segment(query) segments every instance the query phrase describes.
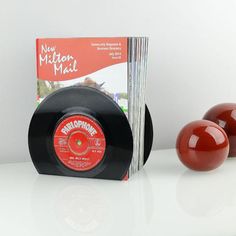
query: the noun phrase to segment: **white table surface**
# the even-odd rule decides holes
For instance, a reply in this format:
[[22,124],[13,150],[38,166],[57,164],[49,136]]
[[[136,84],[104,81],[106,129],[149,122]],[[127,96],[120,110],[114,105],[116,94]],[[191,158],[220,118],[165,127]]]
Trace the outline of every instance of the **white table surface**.
[[153,151],[144,169],[127,181],[115,181],[38,175],[32,163],[0,164],[0,236],[10,235],[19,236],[72,236],[76,235],[97,236],[151,235],[168,236],[178,235],[185,236],[236,236],[236,159],[228,159],[224,165],[215,171],[207,172],[195,172],[188,170],[180,163],[174,150]]

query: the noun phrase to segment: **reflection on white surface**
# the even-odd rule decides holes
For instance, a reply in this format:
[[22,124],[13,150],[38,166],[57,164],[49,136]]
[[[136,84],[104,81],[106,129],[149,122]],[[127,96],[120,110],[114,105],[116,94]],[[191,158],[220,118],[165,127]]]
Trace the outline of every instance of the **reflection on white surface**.
[[57,219],[59,223],[65,224],[74,230],[83,233],[94,232],[100,228],[104,223],[107,219],[112,219],[112,215],[106,210],[110,208],[107,205],[107,199],[104,199],[99,192],[99,190],[83,184],[79,186],[73,185],[66,187],[59,193],[57,198],[55,199],[55,203],[54,207]]
[[236,159],[232,159],[228,158],[225,163],[227,169],[222,167],[210,172],[196,172],[189,170],[187,170],[179,177],[176,189],[177,200],[182,209],[187,213],[192,216],[199,217],[208,217],[220,215],[223,211],[230,207],[236,207],[236,180],[235,175],[236,163]]
[[[33,187],[31,204],[32,214],[34,221],[34,227],[40,230],[41,234],[45,235],[49,232],[55,232],[59,235],[93,235],[120,235],[135,234],[137,222],[141,220],[145,222],[150,222],[153,206],[149,205],[154,202],[150,198],[151,188],[144,170],[137,175],[135,179],[125,182],[89,179],[82,179],[66,177],[48,176],[39,175],[36,180]],[[45,213],[46,217],[42,218]]]
[[178,181],[176,190],[177,200],[180,206],[184,211],[192,216],[201,217],[205,217],[218,214],[224,207],[227,201],[227,193],[224,189],[225,183],[224,175],[220,172],[216,171],[211,173],[205,172],[195,172],[190,170],[186,170],[180,177]]
[[167,236],[235,236],[236,230],[235,224],[236,214],[236,158],[228,159],[223,166],[212,172],[196,172],[188,170],[181,164],[174,149],[152,152],[150,159],[144,169],[127,181],[115,181],[38,175],[31,163],[0,165],[0,235],[7,236],[85,236],[121,236],[125,235],[134,236],[154,235]]

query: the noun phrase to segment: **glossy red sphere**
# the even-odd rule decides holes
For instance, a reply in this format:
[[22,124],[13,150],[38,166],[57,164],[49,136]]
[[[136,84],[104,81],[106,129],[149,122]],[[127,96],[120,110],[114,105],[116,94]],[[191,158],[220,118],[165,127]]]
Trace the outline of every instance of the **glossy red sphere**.
[[183,127],[178,136],[176,144],[176,148],[179,158],[184,165],[191,169],[201,171],[207,171],[212,170],[220,166],[224,162],[228,155],[229,149],[229,142],[226,134],[223,129],[213,122],[205,120],[201,120],[197,121],[194,121],[190,123]]
[[229,156],[232,157],[236,157],[236,104],[234,103],[222,103],[224,104],[220,104],[213,107],[209,110],[207,112],[204,116],[203,119],[209,120],[214,122],[224,129],[228,137],[230,145]]

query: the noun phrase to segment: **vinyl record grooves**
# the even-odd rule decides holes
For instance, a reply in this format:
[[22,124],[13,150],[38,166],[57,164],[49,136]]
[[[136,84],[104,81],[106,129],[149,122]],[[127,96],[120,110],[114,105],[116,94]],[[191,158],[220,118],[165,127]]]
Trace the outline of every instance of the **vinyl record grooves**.
[[132,157],[133,149],[133,141],[132,132],[128,121],[125,115],[119,106],[109,97],[103,93],[95,89],[87,87],[69,87],[58,90],[47,97],[44,100],[38,107],[31,120],[28,136],[28,141],[31,157],[34,164],[39,173],[81,177],[91,177],[120,180],[124,178],[129,168]]
[[152,148],[153,140],[153,125],[151,116],[148,108],[146,104],[145,106],[145,119],[144,136],[144,166],[147,161],[149,157]]

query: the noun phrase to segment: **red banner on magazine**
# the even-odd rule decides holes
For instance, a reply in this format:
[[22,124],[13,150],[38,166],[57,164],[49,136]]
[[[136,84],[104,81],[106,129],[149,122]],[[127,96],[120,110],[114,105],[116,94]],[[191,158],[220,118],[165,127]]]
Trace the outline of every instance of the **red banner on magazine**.
[[127,62],[127,38],[73,38],[61,39],[52,38],[48,39],[37,39],[36,43],[37,53],[37,77],[42,80],[57,81],[67,80],[81,77],[92,73],[103,68],[116,64]]

